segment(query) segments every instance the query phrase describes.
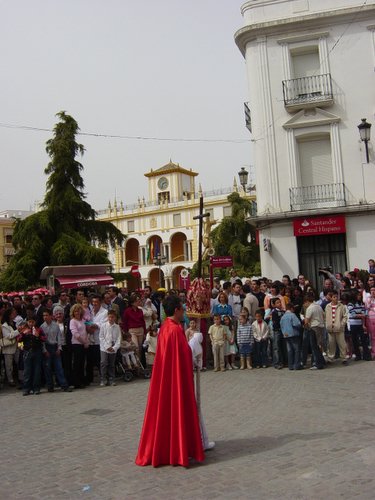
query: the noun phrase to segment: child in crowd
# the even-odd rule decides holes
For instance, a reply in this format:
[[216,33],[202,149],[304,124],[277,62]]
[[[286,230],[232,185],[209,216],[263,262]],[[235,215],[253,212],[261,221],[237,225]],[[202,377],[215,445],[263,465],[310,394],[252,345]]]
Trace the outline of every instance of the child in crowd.
[[285,314],[281,318],[280,323],[281,331],[283,335],[286,340],[287,345],[288,361],[288,366],[289,370],[301,370],[301,357],[300,342],[301,324],[298,318],[295,314],[293,305],[289,302],[286,306],[286,310]]
[[348,293],[343,293],[340,300],[342,304],[345,308],[346,309],[347,319],[348,317],[345,327],[344,334],[346,346],[346,359],[351,359],[351,358],[355,359],[356,357],[353,350],[353,344],[352,339],[351,326],[349,320],[349,312],[348,305],[350,301],[350,294]]
[[246,313],[241,313],[239,319],[239,323],[237,329],[237,341],[239,349],[240,357],[240,368],[242,371],[246,367],[250,370],[252,369],[251,354],[254,342],[254,338],[251,325],[247,322],[248,320]]
[[105,384],[107,378],[107,385],[113,386],[116,385],[114,381],[115,373],[115,365],[116,353],[120,347],[121,335],[121,331],[119,326],[116,322],[117,318],[117,312],[111,309],[108,313],[108,318],[106,322],[101,325],[99,334],[100,348],[100,366],[101,378],[100,385],[102,388]]
[[271,313],[273,332],[273,365],[275,369],[283,369],[283,337],[280,324],[281,319],[285,312],[282,308],[282,303],[280,298],[276,297],[271,299],[271,305],[272,309]]
[[227,338],[225,343],[224,356],[226,367],[228,370],[237,369],[239,368],[235,365],[235,357],[238,351],[235,341],[235,335],[233,326],[231,318],[227,315],[224,315],[223,320],[224,325],[227,329]]
[[199,331],[197,327],[197,323],[196,319],[192,318],[193,319],[190,319],[189,327],[186,329],[185,333],[188,343],[193,337],[195,332]]
[[255,364],[256,368],[261,368],[259,367],[267,368],[267,352],[269,332],[269,328],[267,324],[263,318],[263,310],[258,309],[255,314],[255,320],[252,324],[252,328],[254,339],[254,352]]
[[252,318],[251,318],[249,310],[248,311],[247,307],[242,307],[241,312],[242,315],[243,313],[246,317],[246,323],[251,324],[252,322]]
[[193,364],[193,368],[196,369],[202,369],[202,361],[203,347],[202,349],[203,336],[201,332],[197,331],[195,331],[192,336],[189,340],[189,345],[192,351]]
[[82,300],[81,304],[83,308],[83,319],[87,325],[91,325],[92,323],[92,314],[89,305],[89,299],[86,297],[85,296]]
[[345,306],[338,301],[338,294],[335,290],[332,294],[331,302],[326,306],[325,313],[325,322],[328,335],[329,344],[328,347],[328,360],[333,361],[335,357],[337,344],[338,345],[341,359],[343,364],[347,364],[346,355],[345,328],[347,321],[347,310]]
[[131,369],[133,364],[133,368],[138,368],[139,364],[136,358],[135,354],[137,351],[137,345],[133,342],[131,334],[129,332],[124,334],[124,338],[121,342],[121,353],[125,364],[127,368]]
[[36,395],[40,394],[42,363],[42,357],[43,345],[46,337],[42,331],[34,325],[36,322],[34,318],[30,318],[25,322],[20,323],[19,328],[20,335],[19,335],[18,340],[23,343],[24,378],[23,395],[26,396],[32,392]]
[[355,360],[358,361],[362,359],[367,361],[371,359],[371,354],[369,348],[369,341],[365,324],[366,312],[364,304],[362,300],[362,296],[361,292],[357,292],[351,297],[347,305],[348,311],[348,321],[352,338],[353,346],[353,351],[355,356]]
[[150,326],[147,334],[146,339],[143,345],[144,348],[147,348],[146,355],[146,362],[148,366],[153,367],[155,357],[157,345],[158,326],[158,322],[154,321],[154,323]]
[[211,341],[214,360],[214,371],[226,371],[224,361],[224,353],[225,341],[227,337],[227,329],[221,323],[221,318],[220,314],[214,314],[214,324],[210,326],[208,333],[210,337]]
[[153,322],[157,317],[157,315],[153,308],[152,302],[150,298],[147,298],[144,303],[142,309],[146,327],[146,331],[149,331],[149,329],[153,323]]

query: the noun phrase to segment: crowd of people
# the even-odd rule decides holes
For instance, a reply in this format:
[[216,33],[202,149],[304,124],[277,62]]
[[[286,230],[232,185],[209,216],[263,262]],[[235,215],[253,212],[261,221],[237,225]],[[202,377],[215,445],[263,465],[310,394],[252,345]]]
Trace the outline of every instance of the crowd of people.
[[280,279],[272,282],[266,278],[240,279],[236,274],[235,270],[231,270],[231,279],[220,287],[217,282],[213,292],[211,312],[215,321],[209,330],[214,358],[215,371],[224,371],[238,368],[233,360],[237,353],[240,359],[240,369],[266,368],[271,365],[278,370],[287,367],[291,370],[301,370],[308,367],[313,370],[323,369],[327,365],[339,360],[346,366],[350,360],[371,360],[375,358],[375,270],[374,261],[369,259],[369,272],[364,275],[357,269],[351,272],[333,274],[331,269],[326,268],[318,270],[322,280],[322,290],[315,290],[309,281],[302,274],[292,280],[287,274]]
[[[229,279],[224,282],[215,277],[211,295],[211,322],[207,332],[202,332],[199,319],[191,318],[185,313],[182,321],[187,340],[201,338],[207,353],[201,363],[203,371],[212,364],[215,371],[274,367],[279,370],[285,367],[294,370],[310,369],[317,370],[339,361],[346,365],[351,361],[370,360],[375,358],[375,263],[370,259],[366,278],[360,278],[358,270],[343,275],[334,273],[329,269],[321,269],[322,289],[316,291],[302,274],[292,280],[287,274],[279,280],[272,281],[266,278],[239,278],[235,270],[231,270]],[[99,387],[116,385],[116,363],[120,362],[125,369],[136,371],[146,366],[151,369],[156,352],[159,328],[165,317],[162,303],[165,295],[177,295],[184,305],[186,294],[185,290],[153,291],[150,286],[133,294],[112,285],[101,295],[89,290],[79,289],[72,295],[63,290],[55,296],[35,293],[31,296],[3,295],[0,305],[1,328],[0,337],[1,358],[0,363],[0,384],[19,388],[25,396],[40,393],[42,386],[51,393],[58,387],[63,391],[82,389],[93,383],[97,371]]]
[[99,376],[99,386],[116,386],[115,360],[120,361],[124,369],[135,370],[141,367],[143,363],[152,366],[156,350],[157,330],[160,302],[151,300],[151,288],[147,286],[142,295],[134,294],[122,296],[118,288],[113,286],[100,295],[92,291],[79,289],[72,295],[63,290],[56,296],[35,293],[31,296],[3,295],[0,305],[1,328],[0,335],[0,383],[21,389],[24,395],[40,394],[42,385],[51,393],[57,387],[66,392],[87,387],[93,383],[96,369]]

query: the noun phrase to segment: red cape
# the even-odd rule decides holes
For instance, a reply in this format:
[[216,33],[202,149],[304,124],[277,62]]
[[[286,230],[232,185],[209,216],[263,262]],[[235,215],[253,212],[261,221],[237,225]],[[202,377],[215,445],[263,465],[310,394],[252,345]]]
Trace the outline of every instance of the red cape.
[[167,317],[160,330],[147,403],[137,457],[136,464],[143,466],[151,464],[155,467],[161,465],[176,465],[189,466],[189,457],[199,461],[204,461],[204,454],[194,389],[192,354],[182,327],[171,319]]

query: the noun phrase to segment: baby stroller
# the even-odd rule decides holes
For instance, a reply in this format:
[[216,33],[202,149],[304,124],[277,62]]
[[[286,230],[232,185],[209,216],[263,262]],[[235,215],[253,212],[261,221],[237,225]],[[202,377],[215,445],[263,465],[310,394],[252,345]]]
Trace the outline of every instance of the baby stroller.
[[151,375],[151,370],[143,365],[141,361],[137,351],[133,352],[138,366],[133,367],[129,367],[126,363],[123,355],[120,349],[117,353],[116,362],[116,374],[120,377],[122,377],[125,382],[130,382],[135,377],[142,377],[146,379],[150,379]]

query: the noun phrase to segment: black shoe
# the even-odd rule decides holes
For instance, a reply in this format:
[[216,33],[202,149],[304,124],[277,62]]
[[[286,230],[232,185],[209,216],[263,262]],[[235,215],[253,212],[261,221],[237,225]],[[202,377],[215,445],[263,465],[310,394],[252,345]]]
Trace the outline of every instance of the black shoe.
[[65,392],[72,392],[72,389],[70,387],[66,387],[62,389],[64,393]]
[[23,394],[23,396],[27,396],[31,394],[30,393],[29,391],[24,391]]
[[342,361],[342,365],[347,366],[348,365],[348,361],[347,360],[343,360],[345,361]]
[[40,390],[36,390],[38,391],[34,391],[34,395],[40,395],[41,391],[40,393]]
[[52,387],[50,388],[48,388],[48,392],[54,392],[54,388]]

